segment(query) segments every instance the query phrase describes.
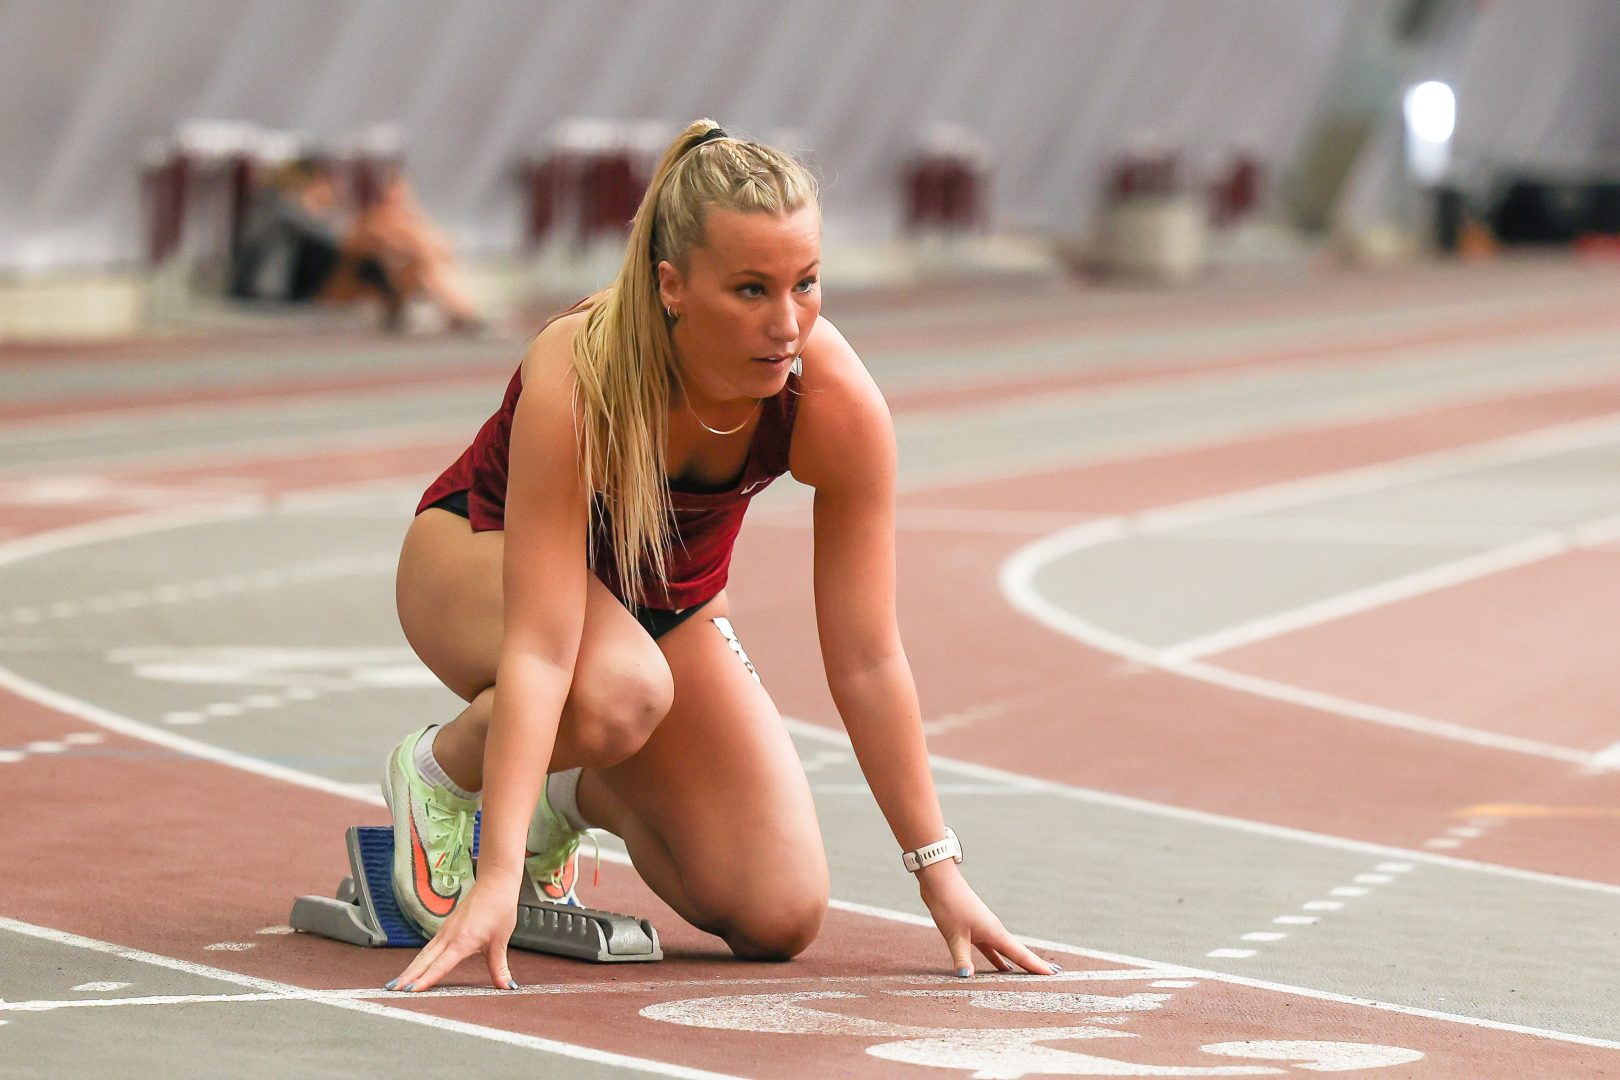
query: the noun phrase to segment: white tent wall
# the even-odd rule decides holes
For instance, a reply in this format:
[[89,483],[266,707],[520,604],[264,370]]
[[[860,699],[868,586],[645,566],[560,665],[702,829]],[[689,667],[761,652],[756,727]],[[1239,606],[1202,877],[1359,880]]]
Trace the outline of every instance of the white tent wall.
[[[1574,175],[1598,171],[1619,172],[1620,87],[1620,4],[1610,0],[1494,0],[1461,4],[1429,47],[1413,54],[1405,73],[1407,85],[1434,78],[1453,87],[1458,105],[1448,180],[1480,200],[1490,197],[1495,177],[1505,169]],[[1390,222],[1422,229],[1429,208],[1406,172],[1399,101],[1391,99],[1388,120],[1364,152],[1340,202],[1336,225],[1351,232]]]
[[[936,121],[969,126],[988,148],[993,165],[991,218],[998,227],[1073,233],[1087,226],[1110,159],[1145,131],[1179,147],[1196,170],[1242,145],[1283,168],[1306,133],[1341,37],[1351,22],[1385,12],[1384,0],[722,0],[706,3],[593,0],[8,0],[0,15],[0,271],[138,263],[144,248],[136,178],[142,146],[190,119],[238,119],[330,140],[381,123],[399,124],[407,140],[407,162],[424,204],[469,251],[511,251],[520,242],[521,195],[512,170],[518,157],[542,147],[559,121],[571,117],[683,121],[705,114],[761,138],[787,137],[805,149],[823,177],[829,235],[884,237],[900,222],[898,171],[923,128]],[[1612,113],[1573,120],[1520,101],[1525,51],[1565,41],[1562,101],[1600,110],[1600,95],[1575,93],[1601,59],[1585,20],[1614,25],[1612,0],[1496,0],[1484,20],[1536,18],[1480,47],[1478,102],[1496,94],[1519,109],[1507,129],[1469,127],[1470,144],[1486,152],[1499,137],[1527,155],[1572,155],[1616,130]]]

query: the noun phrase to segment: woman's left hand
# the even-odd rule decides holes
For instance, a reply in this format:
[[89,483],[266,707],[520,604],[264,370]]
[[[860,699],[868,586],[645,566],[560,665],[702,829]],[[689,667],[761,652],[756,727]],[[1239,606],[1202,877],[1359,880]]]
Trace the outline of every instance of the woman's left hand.
[[1011,972],[1017,967],[1036,974],[1055,974],[1063,969],[1036,955],[1012,936],[966,882],[956,864],[947,860],[923,868],[917,875],[922,897],[950,950],[954,974],[963,977],[971,976],[973,969],[972,949],[977,948],[998,971]]

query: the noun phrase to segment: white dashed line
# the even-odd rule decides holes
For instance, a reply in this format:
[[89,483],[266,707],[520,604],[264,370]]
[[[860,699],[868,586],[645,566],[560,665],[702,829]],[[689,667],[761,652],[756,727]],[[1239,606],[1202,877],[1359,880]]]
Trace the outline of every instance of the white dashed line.
[[237,952],[250,950],[256,946],[252,943],[236,942],[223,942],[208,945],[204,947],[204,951],[216,951]]
[[[1369,895],[1373,891],[1370,886],[1391,884],[1399,876],[1410,872],[1416,867],[1411,862],[1379,862],[1373,871],[1358,873],[1353,878],[1355,884],[1335,886],[1329,890],[1330,897],[1357,898]],[[1467,824],[1448,827],[1447,835],[1431,838],[1423,843],[1430,848],[1454,848],[1462,845],[1464,841],[1484,835],[1490,827],[1502,823],[1500,818],[1482,816],[1469,819]],[[1271,920],[1274,925],[1305,926],[1316,924],[1319,920],[1315,915],[1280,915]],[[1304,911],[1337,911],[1345,908],[1345,900],[1318,900],[1305,901],[1301,906]],[[1242,941],[1268,943],[1286,939],[1288,934],[1272,931],[1256,931],[1242,934]],[[1210,957],[1244,958],[1254,955],[1256,950],[1222,948],[1206,953]]]
[[26,744],[25,751],[36,754],[52,754],[64,752],[68,747],[63,743],[54,741],[37,741]]
[[76,992],[111,992],[129,987],[131,983],[124,982],[98,981],[80,984],[70,988]]

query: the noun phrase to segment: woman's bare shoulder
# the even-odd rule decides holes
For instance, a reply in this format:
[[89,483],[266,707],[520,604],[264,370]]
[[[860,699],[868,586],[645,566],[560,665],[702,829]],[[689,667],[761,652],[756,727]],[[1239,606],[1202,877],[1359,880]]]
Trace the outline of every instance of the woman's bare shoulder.
[[530,343],[521,362],[522,380],[525,389],[547,385],[559,386],[569,382],[573,363],[574,342],[584,325],[589,311],[579,310],[568,313],[550,321]]
[[882,397],[873,379],[857,352],[832,322],[821,317],[811,332],[801,353],[803,373],[801,377],[803,396],[800,407],[828,413],[839,413],[852,404],[880,402]]
[[879,388],[852,346],[831,322],[821,318],[807,340],[802,355],[801,393],[790,455],[790,468],[797,479],[818,488],[835,474],[847,472],[865,455],[886,455],[893,438],[892,420]]

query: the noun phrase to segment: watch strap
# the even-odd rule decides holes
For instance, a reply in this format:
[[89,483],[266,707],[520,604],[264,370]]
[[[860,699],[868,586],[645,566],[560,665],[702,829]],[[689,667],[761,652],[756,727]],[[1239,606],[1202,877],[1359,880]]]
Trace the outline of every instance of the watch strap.
[[934,843],[915,850],[902,853],[902,863],[908,872],[915,873],[924,867],[951,857],[959,864],[962,860],[962,851],[960,843],[953,830],[947,827],[944,838]]

